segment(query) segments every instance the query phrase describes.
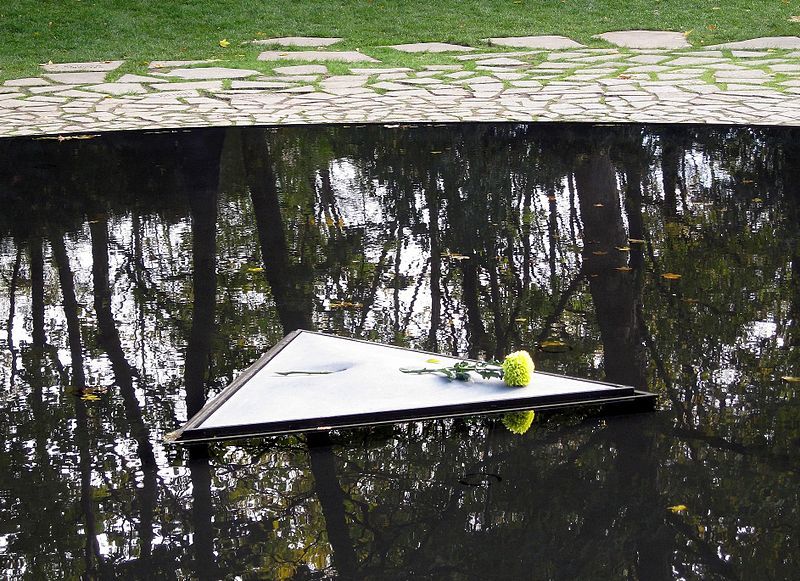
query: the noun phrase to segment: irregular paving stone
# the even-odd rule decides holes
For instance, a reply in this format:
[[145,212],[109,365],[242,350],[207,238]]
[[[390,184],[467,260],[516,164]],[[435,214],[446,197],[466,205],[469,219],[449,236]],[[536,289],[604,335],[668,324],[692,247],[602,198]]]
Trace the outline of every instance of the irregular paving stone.
[[587,56],[577,57],[579,58],[570,59],[576,62],[587,63],[594,63],[598,62],[609,61],[617,59],[620,55],[617,53],[613,54],[606,54]]
[[131,83],[115,82],[113,83],[103,83],[86,87],[87,90],[110,94],[114,95],[129,94],[146,93],[147,91],[140,83]]
[[28,91],[33,94],[48,93],[64,90],[73,89],[78,85],[48,85],[46,86],[33,86],[27,87]]
[[350,68],[350,72],[354,74],[364,75],[385,74],[408,72],[413,70],[409,68]]
[[222,89],[222,81],[196,81],[194,82],[183,82],[165,83],[153,84],[152,87],[157,90],[162,91],[173,91],[196,90],[204,90],[213,91]]
[[275,45],[282,46],[305,47],[325,47],[340,42],[343,38],[319,37],[283,37],[277,38],[262,39],[251,41],[251,44],[260,45]]
[[149,63],[148,67],[151,69],[167,68],[189,66],[214,62],[217,59],[209,59],[205,60],[175,60],[153,61]]
[[593,36],[615,45],[629,48],[652,49],[658,48],[675,49],[689,47],[690,45],[683,34],[679,32],[636,30],[631,30],[627,31],[620,31],[608,32]]
[[43,70],[52,73],[87,72],[106,72],[114,70],[120,67],[125,62],[120,60],[118,61],[104,61],[76,63],[49,63],[40,65]]
[[768,79],[772,76],[762,70],[752,69],[737,71],[730,71],[724,70],[715,72],[715,78],[727,78],[736,80],[747,79]]
[[376,59],[355,51],[293,51],[289,52],[269,51],[265,51],[259,55],[258,60],[263,61],[297,60],[308,61],[330,61],[353,62],[381,62]]
[[474,75],[475,74],[471,71],[461,71],[457,72],[451,73],[444,75],[449,78],[458,79],[469,77]]
[[399,83],[388,81],[383,81],[370,85],[371,87],[383,90],[391,91],[396,90],[403,90],[408,88],[408,87]]
[[673,60],[668,63],[671,66],[698,65],[705,65],[718,63],[723,61],[725,59],[717,58],[689,57],[681,57]]
[[69,89],[71,90],[60,91],[53,94],[59,96],[73,98],[83,98],[90,97],[95,98],[98,96],[96,94],[83,90]]
[[218,67],[204,67],[200,68],[180,68],[170,71],[166,76],[185,79],[196,79],[205,80],[242,78],[254,76],[261,74],[259,71],[245,69],[241,69]]
[[319,75],[285,75],[287,76],[263,77],[258,77],[254,80],[258,81],[271,82],[298,83],[298,82],[305,83],[311,83],[315,82],[319,79]]
[[105,72],[78,72],[74,73],[59,73],[43,75],[47,78],[58,83],[69,84],[94,84],[104,82],[106,74]]
[[296,85],[293,83],[262,81],[250,81],[234,80],[231,84],[231,89],[278,89],[291,87]]
[[386,47],[400,51],[410,53],[430,53],[453,52],[468,52],[475,51],[475,48],[447,43],[435,42],[422,42],[420,43],[415,43],[392,45]]
[[800,48],[800,37],[794,36],[780,36],[778,37],[761,37],[737,42],[733,42],[710,46],[705,49],[796,49]]
[[5,81],[4,85],[12,87],[28,87],[35,86],[50,85],[51,83],[45,79],[39,78],[22,78],[20,79],[14,79]]
[[327,74],[329,69],[324,65],[297,65],[293,66],[277,67],[273,69],[275,73],[287,75],[302,75],[323,74]]
[[492,58],[480,60],[479,63],[483,66],[520,66],[530,64],[526,62],[516,59],[505,57],[501,57],[497,58]]
[[518,51],[514,52],[484,53],[475,54],[459,55],[454,56],[456,60],[464,61],[485,59],[490,58],[498,58],[505,57],[512,58],[524,56],[536,55],[540,53],[536,51]]
[[526,76],[522,73],[506,72],[496,72],[492,75],[497,78],[503,80],[517,80],[522,79]]
[[562,36],[545,35],[545,36],[504,37],[484,39],[489,45],[517,48],[523,48],[553,50],[576,48],[585,46],[566,37]]
[[670,67],[661,65],[640,65],[642,66],[629,67],[626,71],[626,73],[641,73],[662,72],[670,70]]
[[800,72],[800,65],[794,64],[779,64],[775,65],[768,66],[773,71],[778,72],[791,73],[796,72]]
[[163,82],[163,80],[153,76],[147,76],[132,74],[126,74],[119,78],[116,82],[125,83],[148,83]]

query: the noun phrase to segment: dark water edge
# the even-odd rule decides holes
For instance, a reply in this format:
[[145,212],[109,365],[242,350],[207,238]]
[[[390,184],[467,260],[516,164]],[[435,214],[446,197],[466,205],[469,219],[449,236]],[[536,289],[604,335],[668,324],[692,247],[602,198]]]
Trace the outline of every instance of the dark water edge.
[[[456,125],[235,128],[0,140],[0,442],[0,578],[514,579],[791,579],[800,577],[799,484],[800,130],[791,128],[467,124]],[[538,369],[642,387],[660,394],[660,412],[599,418],[580,413],[540,415],[530,431],[518,437],[489,415],[184,448],[162,440],[285,334],[300,327],[469,357],[493,358],[523,347],[533,352]]]

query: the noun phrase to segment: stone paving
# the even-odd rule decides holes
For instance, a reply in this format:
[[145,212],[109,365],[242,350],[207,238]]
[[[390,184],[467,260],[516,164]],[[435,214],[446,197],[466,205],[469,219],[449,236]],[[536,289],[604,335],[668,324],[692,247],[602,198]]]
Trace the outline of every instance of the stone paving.
[[436,64],[421,64],[417,68],[385,66],[375,57],[359,52],[335,50],[338,39],[294,37],[256,41],[270,49],[260,55],[264,70],[230,68],[213,61],[158,61],[150,63],[147,74],[120,74],[124,61],[45,64],[39,77],[7,80],[0,88],[0,136],[55,134],[136,129],[259,124],[523,121],[638,122],[800,125],[800,37],[756,39],[701,49],[685,47],[685,38],[677,33],[631,31],[604,35],[608,48],[589,48],[564,37],[551,36],[486,39],[487,46],[469,47],[439,43],[415,43],[383,48],[420,53],[435,53]]

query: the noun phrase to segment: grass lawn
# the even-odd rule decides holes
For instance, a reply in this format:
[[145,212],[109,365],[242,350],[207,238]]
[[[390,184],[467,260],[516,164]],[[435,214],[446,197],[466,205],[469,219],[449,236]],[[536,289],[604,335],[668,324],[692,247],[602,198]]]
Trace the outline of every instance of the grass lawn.
[[[346,40],[335,48],[357,48],[390,64],[411,64],[419,58],[375,48],[390,43],[436,40],[480,46],[480,39],[490,36],[560,34],[588,44],[603,45],[590,37],[604,31],[640,28],[682,31],[695,46],[761,36],[800,35],[800,23],[789,19],[800,14],[800,0],[303,0],[5,0],[0,3],[0,77],[9,78],[38,73],[37,63],[124,59],[131,61],[126,70],[136,70],[153,59],[221,59],[229,66],[262,68],[254,59],[264,47],[242,45],[250,39],[293,35],[340,36]],[[226,38],[231,45],[224,49],[217,43]],[[438,57],[423,57],[430,63]]]

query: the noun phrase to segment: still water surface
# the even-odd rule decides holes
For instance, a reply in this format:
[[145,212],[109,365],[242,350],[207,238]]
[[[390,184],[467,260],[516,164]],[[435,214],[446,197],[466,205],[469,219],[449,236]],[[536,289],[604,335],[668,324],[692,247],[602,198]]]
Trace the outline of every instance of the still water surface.
[[[800,577],[800,130],[700,127],[486,125],[258,128],[112,134],[86,139],[0,139],[0,577],[31,579],[177,578],[316,579],[791,579]],[[299,327],[465,356],[492,358],[522,347],[533,352],[539,369],[643,387],[661,396],[657,413],[599,418],[581,412],[542,416],[520,437],[491,415],[187,448],[162,440],[286,333]]]

